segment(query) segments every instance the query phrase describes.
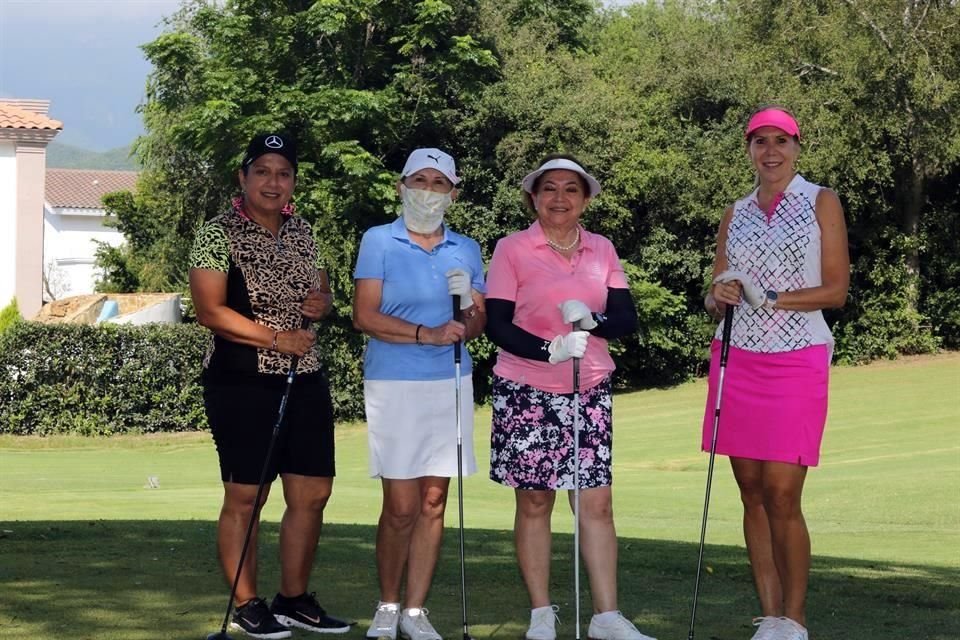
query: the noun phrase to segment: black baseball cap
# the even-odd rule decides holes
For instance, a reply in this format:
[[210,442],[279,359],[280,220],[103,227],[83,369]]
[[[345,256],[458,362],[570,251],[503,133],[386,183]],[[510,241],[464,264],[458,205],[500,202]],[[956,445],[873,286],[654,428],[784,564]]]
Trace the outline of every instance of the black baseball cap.
[[263,133],[254,137],[249,144],[240,167],[244,170],[259,157],[269,153],[276,153],[286,158],[291,164],[296,174],[298,167],[296,140],[282,133]]

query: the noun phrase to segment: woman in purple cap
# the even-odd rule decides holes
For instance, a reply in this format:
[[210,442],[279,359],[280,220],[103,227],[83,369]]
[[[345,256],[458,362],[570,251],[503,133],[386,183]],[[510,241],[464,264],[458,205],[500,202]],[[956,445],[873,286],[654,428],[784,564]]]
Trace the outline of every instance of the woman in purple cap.
[[[459,181],[453,157],[437,148],[419,148],[410,153],[396,186],[402,205],[401,214],[394,222],[371,228],[363,235],[355,270],[354,325],[369,337],[364,357],[364,394],[368,433],[370,477],[380,478],[383,498],[377,533],[376,556],[380,590],[379,601],[366,637],[395,639],[398,631],[411,640],[440,640],[424,607],[439,554],[449,482],[458,473],[456,417],[460,412],[462,433],[462,468],[465,476],[477,471],[473,448],[473,399],[471,358],[466,349],[462,350],[460,407],[456,406],[454,344],[481,335],[485,326],[483,265],[478,243],[452,230],[444,223],[444,214],[455,198]],[[457,304],[459,320],[454,315],[453,304]]]
[[[488,335],[499,348],[492,385],[491,480],[515,490],[515,545],[518,564],[529,595],[531,610],[526,640],[556,640],[556,607],[550,598],[551,518],[558,491],[567,490],[573,500],[575,486],[579,486],[580,547],[589,577],[593,605],[588,637],[594,640],[651,640],[619,611],[617,587],[617,544],[612,505],[612,374],[615,367],[607,343],[637,331],[637,314],[622,266],[610,240],[581,226],[581,217],[592,198],[600,193],[600,184],[572,155],[548,155],[522,182],[524,202],[536,218],[530,226],[498,241],[488,269]],[[579,406],[573,406],[574,361],[579,360]],[[574,446],[574,430],[579,431],[579,446]]]
[[[794,117],[782,107],[770,106],[754,112],[745,130],[747,151],[757,175],[757,188],[726,210],[720,224],[710,292],[705,299],[706,310],[716,319],[721,320],[728,305],[734,305],[730,352],[723,390],[721,418],[717,439],[717,453],[729,456],[744,507],[744,535],[762,611],[753,640],[807,640],[805,604],[810,564],[810,540],[800,503],[808,467],[817,465],[827,412],[828,375],[834,341],[821,310],[844,306],[850,281],[847,235],[841,202],[832,190],[810,183],[797,173],[795,165],[800,151],[800,132]],[[703,423],[702,446],[706,452],[711,447],[722,321],[712,345],[709,391]]]

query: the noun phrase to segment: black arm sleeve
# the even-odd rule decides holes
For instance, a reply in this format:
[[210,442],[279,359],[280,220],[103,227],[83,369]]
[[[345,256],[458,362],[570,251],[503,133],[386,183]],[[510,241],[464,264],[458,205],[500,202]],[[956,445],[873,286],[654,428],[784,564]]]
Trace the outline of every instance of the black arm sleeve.
[[513,322],[515,303],[511,301],[500,299],[489,298],[485,300],[487,319],[485,331],[490,340],[499,347],[516,356],[544,362],[549,361],[549,353],[547,349],[549,342],[516,326]]
[[608,288],[608,294],[604,319],[601,323],[598,314],[592,314],[599,324],[590,330],[591,334],[611,341],[635,333],[638,328],[638,318],[636,308],[629,289],[617,288]]

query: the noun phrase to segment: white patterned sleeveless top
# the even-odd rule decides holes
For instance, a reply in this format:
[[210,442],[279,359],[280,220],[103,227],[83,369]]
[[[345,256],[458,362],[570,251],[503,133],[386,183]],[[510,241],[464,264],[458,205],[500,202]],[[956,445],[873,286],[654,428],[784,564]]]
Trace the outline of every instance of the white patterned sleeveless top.
[[[745,198],[735,202],[727,236],[726,253],[728,268],[744,272],[763,290],[789,291],[822,285],[821,262],[821,234],[815,211],[816,199],[821,187],[807,181],[798,174],[791,181],[769,220],[757,202],[758,189]],[[826,344],[831,355],[834,340],[821,311],[804,312],[784,310],[754,309],[744,302],[734,309],[731,345],[749,351],[768,353],[792,351],[819,344]],[[716,330],[716,339],[722,339],[723,322]]]

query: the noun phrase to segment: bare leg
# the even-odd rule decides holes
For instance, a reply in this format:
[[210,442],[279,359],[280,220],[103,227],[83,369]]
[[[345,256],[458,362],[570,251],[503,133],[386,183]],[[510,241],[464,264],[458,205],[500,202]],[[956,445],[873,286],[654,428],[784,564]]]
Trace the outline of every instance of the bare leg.
[[[235,578],[244,540],[256,497],[257,485],[224,482],[224,500],[218,522],[217,542],[222,571],[231,588]],[[259,518],[253,529],[242,572],[235,595],[235,604],[240,605],[257,596],[257,547],[259,524]],[[270,485],[265,485],[261,505],[265,504],[270,491]]]
[[306,592],[323,521],[323,513],[332,491],[333,477],[312,477],[294,474],[282,474],[282,480],[286,508],[281,522],[280,533],[281,582],[280,589],[281,594],[287,597],[295,597]]
[[551,517],[556,495],[555,491],[542,490],[526,490],[516,489],[515,494],[516,503],[515,524],[515,547],[519,566],[530,598],[531,608],[537,608],[550,605],[549,587],[551,552]]
[[764,466],[763,482],[764,488],[764,506],[769,519],[772,542],[773,556],[782,587],[784,602],[784,615],[805,626],[805,604],[810,568],[810,539],[801,507],[802,491],[808,467],[788,463],[766,462]]
[[764,503],[764,493],[763,474],[764,462],[750,459],[730,457],[730,460],[739,489],[744,508],[743,529],[757,594],[760,601],[762,616],[781,616],[784,612],[783,591],[779,574],[774,559],[770,525]]
[[428,594],[439,555],[443,532],[443,521],[450,478],[430,477],[418,478],[419,483],[420,509],[410,539],[407,561],[407,575],[404,608],[422,607]]
[[376,556],[380,589],[380,600],[386,602],[400,602],[403,574],[407,561],[411,537],[420,509],[420,495],[418,479],[384,479],[382,481],[383,502],[377,530]]
[[[612,488],[608,486],[580,490],[580,547],[589,577],[592,596],[594,613],[600,613],[617,610],[617,562],[618,552],[612,507]],[[572,509],[574,492],[570,490],[569,495]]]

